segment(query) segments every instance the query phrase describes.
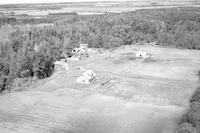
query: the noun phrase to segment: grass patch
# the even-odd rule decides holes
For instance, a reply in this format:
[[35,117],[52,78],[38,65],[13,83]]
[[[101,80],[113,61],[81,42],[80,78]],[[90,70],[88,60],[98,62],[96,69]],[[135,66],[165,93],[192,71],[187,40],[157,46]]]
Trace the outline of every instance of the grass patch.
[[37,79],[30,77],[28,78],[18,78],[14,79],[14,80],[11,86],[11,91],[16,91],[14,92],[19,91],[27,90],[27,88],[29,88],[35,83]]
[[152,63],[156,62],[156,60],[150,57],[145,59],[144,58],[143,63]]
[[133,61],[137,59],[137,57],[129,55],[127,56],[122,56],[120,57],[116,60],[114,60],[114,64],[119,64],[126,63],[130,61]]

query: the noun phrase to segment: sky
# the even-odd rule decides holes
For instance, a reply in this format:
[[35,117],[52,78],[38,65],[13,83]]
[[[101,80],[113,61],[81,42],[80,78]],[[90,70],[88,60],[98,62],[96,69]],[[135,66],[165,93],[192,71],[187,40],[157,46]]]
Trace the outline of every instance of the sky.
[[[122,0],[0,0],[0,4],[12,4],[27,3],[51,3],[66,2],[80,2],[95,1],[124,1]],[[129,0],[125,0],[127,1]]]

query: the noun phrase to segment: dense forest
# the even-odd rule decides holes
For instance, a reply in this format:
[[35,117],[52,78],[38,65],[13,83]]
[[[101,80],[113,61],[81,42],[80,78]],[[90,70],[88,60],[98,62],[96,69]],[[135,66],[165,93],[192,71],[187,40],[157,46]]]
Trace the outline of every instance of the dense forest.
[[[83,16],[75,14],[60,14],[62,15],[57,14],[49,15],[44,18],[35,19],[27,17],[22,19],[13,17],[14,18],[7,18],[0,19],[0,26],[3,27],[7,24],[10,24],[15,27],[14,31],[10,33],[6,41],[0,41],[0,90],[11,89],[13,81],[18,78],[38,77],[39,79],[49,77],[53,71],[53,62],[58,59],[63,52],[70,53],[71,49],[79,45],[81,39],[81,43],[88,43],[89,47],[102,48],[108,49],[117,47],[123,45],[130,45],[139,44],[144,45],[150,42],[156,42],[160,45],[181,48],[196,49],[200,49],[200,8],[185,7],[183,8],[157,9],[145,10],[140,10],[132,12],[116,13],[107,13],[103,15],[91,15]],[[50,23],[53,25],[43,26],[37,26],[42,23]],[[29,27],[23,28],[25,24],[29,24]]]

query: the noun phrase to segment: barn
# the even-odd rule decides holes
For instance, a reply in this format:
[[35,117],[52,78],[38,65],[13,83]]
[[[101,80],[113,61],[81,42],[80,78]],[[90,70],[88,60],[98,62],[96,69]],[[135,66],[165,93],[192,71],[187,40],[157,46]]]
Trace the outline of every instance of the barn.
[[150,56],[150,54],[146,51],[141,50],[136,53],[136,57],[146,58]]

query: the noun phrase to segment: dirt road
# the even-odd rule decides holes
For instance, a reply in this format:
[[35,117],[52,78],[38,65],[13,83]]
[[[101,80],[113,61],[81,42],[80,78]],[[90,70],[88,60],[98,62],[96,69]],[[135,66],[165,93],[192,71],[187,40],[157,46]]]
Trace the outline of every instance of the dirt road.
[[[39,81],[31,88],[11,93],[0,95],[0,133],[173,133],[176,127],[177,121],[184,111],[188,104],[189,97],[197,86],[197,78],[195,74],[200,63],[200,51],[193,51],[170,49],[171,53],[167,52],[167,48],[147,47],[152,55],[148,63],[143,60],[133,58],[131,54],[131,61],[130,58],[130,51],[136,52],[137,47],[121,48],[110,53],[93,54],[90,58],[80,62],[70,64],[70,69],[66,71],[57,72],[49,78]],[[95,83],[88,85],[83,85],[76,83],[76,78],[83,72],[76,68],[81,67],[94,70],[98,74],[98,79]],[[155,69],[158,66],[159,70]],[[186,54],[188,56],[182,56]],[[181,67],[183,65],[186,67]]]

